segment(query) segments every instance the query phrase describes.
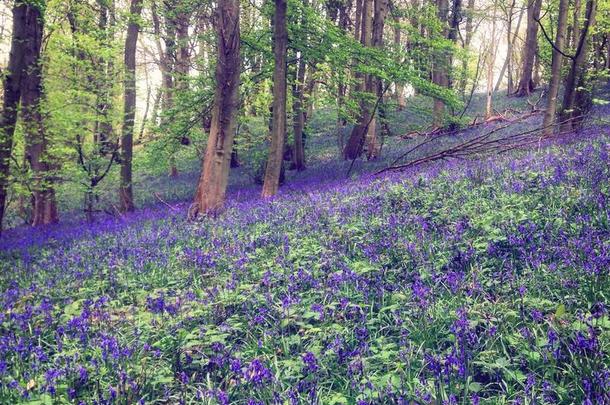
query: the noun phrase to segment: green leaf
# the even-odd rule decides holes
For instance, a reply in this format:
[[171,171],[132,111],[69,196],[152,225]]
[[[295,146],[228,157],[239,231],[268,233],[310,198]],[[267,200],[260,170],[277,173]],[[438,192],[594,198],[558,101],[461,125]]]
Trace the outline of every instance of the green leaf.
[[558,318],[562,317],[566,312],[566,308],[564,304],[560,304],[557,308],[555,312],[555,316]]

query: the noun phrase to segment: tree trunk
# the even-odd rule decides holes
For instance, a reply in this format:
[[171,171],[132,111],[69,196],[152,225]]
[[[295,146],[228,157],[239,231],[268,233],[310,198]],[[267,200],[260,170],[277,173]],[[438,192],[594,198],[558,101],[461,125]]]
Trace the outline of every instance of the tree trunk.
[[[174,107],[174,97],[176,80],[174,80],[174,75],[177,63],[176,40],[177,36],[176,23],[173,18],[168,16],[175,11],[168,8],[169,4],[166,2],[163,10],[165,26],[165,32],[161,34],[161,22],[157,13],[157,1],[151,2],[151,11],[155,36],[155,40],[160,63],[162,96],[161,103],[161,120],[160,124],[162,128],[167,128],[169,111]],[[174,147],[174,143],[170,140],[168,160],[169,174],[170,177],[178,177],[178,171],[175,164]],[[161,37],[165,45],[165,51],[161,44]]]
[[[505,74],[507,75],[507,95],[511,95],[514,91],[513,74],[513,60],[514,46],[520,30],[522,19],[525,9],[521,7],[514,32],[512,30],[512,17],[510,17],[507,30],[507,55],[501,70],[494,89],[494,92],[498,92]],[[514,0],[509,11],[509,16],[512,16],[512,12],[514,9]]]
[[303,92],[305,77],[306,64],[303,55],[299,55],[297,68],[296,81],[293,85],[293,123],[294,137],[293,166],[297,171],[301,171],[305,170],[305,163],[303,137],[304,124],[303,97]]
[[273,38],[274,44],[274,54],[275,64],[273,78],[273,119],[271,135],[271,143],[268,156],[262,192],[262,197],[266,198],[274,196],[278,192],[280,174],[283,162],[283,149],[286,130],[286,93],[287,89],[286,76],[286,71],[287,47],[288,37],[286,24],[287,0],[275,0],[274,26],[273,24],[274,34]]
[[[336,123],[337,143],[339,155],[342,155],[344,146],[344,129],[347,123],[347,120],[343,112],[343,110],[347,93],[347,86],[345,78],[349,76],[349,71],[347,68],[343,68],[338,72],[337,101],[337,119]],[[352,0],[349,0],[340,6],[339,13],[339,29],[347,35],[348,26],[352,4]]]
[[[449,64],[449,58],[445,49],[434,51],[432,78],[433,83],[441,87],[447,88],[449,85],[449,78],[448,74]],[[436,0],[437,8],[437,16],[441,24],[442,29],[441,34],[443,37],[447,37],[448,33],[448,26],[447,24],[449,8],[448,0]],[[442,126],[444,120],[445,108],[445,104],[443,100],[436,98],[434,100],[433,118],[435,126]]]
[[494,71],[496,56],[496,16],[497,6],[495,2],[494,3],[493,13],[492,20],[492,27],[491,40],[488,45],[487,64],[487,86],[486,109],[485,118],[490,118],[493,114],[493,102],[494,86],[493,88],[494,80]]
[[[374,5],[374,17],[372,31],[372,46],[376,48],[383,48],[383,32],[385,23],[385,19],[389,11],[389,0],[375,0]],[[379,143],[377,139],[375,118],[373,118],[370,123],[367,133],[367,158],[370,160],[378,157],[380,149]],[[371,76],[369,79],[377,97],[379,100],[383,95],[383,84],[382,80]],[[375,114],[374,110],[371,114]]]
[[[188,75],[189,77],[190,63],[189,36],[188,32],[190,20],[189,15],[185,9],[186,5],[185,2],[177,1],[173,10],[166,11],[176,15],[168,18],[168,23],[175,34],[176,41],[174,54],[175,60],[173,72],[176,90],[183,94],[188,90],[189,86]],[[176,138],[170,142],[170,155],[169,159],[170,173],[170,177],[177,177],[179,173],[176,164],[175,156],[178,148],[181,142],[185,141],[189,142],[189,139],[182,139],[178,143]]]
[[192,217],[202,214],[212,214],[221,209],[224,203],[229,174],[236,127],[236,112],[238,108],[238,94],[241,62],[240,57],[240,47],[239,0],[220,0],[218,4],[217,21],[218,43],[217,41],[218,58],[215,71],[216,79],[216,87],[210,132],[203,162],[203,168],[194,201],[194,211],[188,214]]
[[597,6],[596,0],[588,0],[586,6],[586,12],[584,24],[582,28],[576,36],[578,40],[574,57],[572,58],[570,70],[566,79],[564,94],[562,105],[562,111],[560,115],[560,120],[561,124],[560,128],[562,132],[572,131],[576,129],[577,123],[581,120],[581,116],[586,109],[583,98],[588,91],[585,86],[584,80],[585,72],[585,65],[588,48],[588,39],[591,27],[594,23]]
[[550,135],[554,132],[554,127],[558,95],[561,76],[561,69],[563,60],[562,55],[558,50],[565,51],[565,37],[567,22],[567,16],[569,4],[569,0],[560,0],[559,4],[557,33],[555,43],[555,48],[552,55],[551,75],[549,85],[547,106],[544,117],[543,126],[544,135]]
[[579,42],[580,28],[579,26],[582,7],[582,0],[574,0],[573,5],[573,9],[574,9],[572,25],[569,28],[570,33],[569,38],[569,44],[570,48],[575,49],[577,48]]
[[537,47],[538,20],[541,12],[542,0],[530,0],[527,11],[527,31],[523,54],[523,63],[521,76],[516,95],[519,97],[529,96],[534,88],[533,75],[534,64],[536,55]]
[[120,175],[121,175],[119,192],[120,202],[120,211],[125,212],[133,211],[134,207],[132,183],[132,167],[133,139],[136,104],[136,50],[139,27],[137,20],[141,13],[143,0],[131,0],[130,9],[130,20],[128,26],[125,42],[124,59],[124,72],[125,76],[124,81],[124,112],[122,133],[121,140],[121,166]]
[[[368,130],[372,120],[369,103],[367,100],[361,100],[360,105],[360,113],[357,124],[355,125],[345,146],[344,151],[344,155],[345,159],[354,159],[361,155]],[[362,0],[362,7],[360,27],[361,28],[360,37],[360,41],[363,46],[367,47],[371,47],[372,18],[373,0]],[[358,75],[355,77],[360,78],[358,85],[359,90],[363,90],[370,93],[374,90],[370,79],[370,75]]]
[[[606,46],[607,50],[606,51],[606,69],[610,71],[610,33],[607,33],[606,38]],[[610,76],[609,79],[610,81]]]
[[[398,111],[403,111],[406,106],[406,101],[404,91],[404,85],[401,83],[395,82],[395,92],[396,100]],[[394,45],[397,52],[401,52],[402,44],[401,35],[400,20],[398,17],[395,17],[394,38]]]
[[15,2],[12,12],[13,16],[12,38],[7,71],[3,83],[3,106],[0,118],[0,231],[1,233],[8,189],[8,181],[13,142],[13,138],[17,116],[18,106],[21,94],[21,81],[28,68],[25,64],[24,55],[31,39],[27,37],[30,33],[26,24],[26,17],[32,8],[24,2]]
[[[467,9],[464,40],[463,48],[468,50],[472,41],[473,31],[473,16],[474,12],[475,0],[468,0]],[[468,58],[464,57],[462,61],[462,70],[460,79],[459,84],[459,88],[460,94],[464,95],[466,90],[468,65]]]
[[27,71],[22,80],[21,100],[26,146],[25,150],[28,161],[33,173],[33,201],[32,226],[46,225],[58,221],[58,215],[52,176],[51,177],[52,167],[51,158],[48,154],[48,141],[45,134],[41,112],[42,88],[42,74],[41,53],[43,29],[43,18],[40,8],[36,6],[31,6],[26,16],[27,36],[29,40],[24,59]]

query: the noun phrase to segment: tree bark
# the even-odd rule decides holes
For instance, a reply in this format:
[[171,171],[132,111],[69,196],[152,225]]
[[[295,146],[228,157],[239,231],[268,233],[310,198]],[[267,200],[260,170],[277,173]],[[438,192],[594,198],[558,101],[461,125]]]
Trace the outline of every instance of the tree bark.
[[240,57],[240,47],[239,0],[220,0],[217,8],[218,58],[215,71],[216,81],[216,87],[210,132],[203,162],[203,168],[197,189],[194,202],[194,211],[188,214],[192,217],[202,214],[213,214],[222,208],[224,203],[229,174],[236,127],[236,112],[238,108],[238,94],[241,62]]
[[120,175],[121,175],[119,192],[120,202],[120,211],[125,212],[134,211],[134,207],[132,181],[132,169],[133,139],[136,104],[136,52],[137,40],[140,27],[137,21],[142,11],[142,0],[131,0],[130,9],[130,20],[128,25],[127,34],[125,41],[124,60],[124,112],[122,133],[121,140],[121,166]]
[[[360,105],[360,113],[357,122],[352,131],[344,149],[344,155],[345,159],[355,159],[360,156],[372,119],[368,100],[361,100]],[[371,47],[372,18],[373,0],[362,0],[362,6],[360,28],[360,41],[363,46],[367,47]],[[373,93],[373,85],[370,75],[365,75],[357,74],[356,79],[360,78],[358,85],[358,90]]]
[[575,49],[577,48],[579,42],[580,28],[579,26],[582,7],[582,0],[574,0],[573,5],[573,9],[574,9],[572,25],[569,28],[569,44],[570,48]]
[[521,7],[514,32],[512,30],[512,12],[514,9],[514,0],[509,10],[509,20],[507,30],[507,55],[501,70],[494,89],[494,92],[498,92],[505,74],[507,75],[507,95],[511,95],[514,91],[513,74],[513,60],[514,46],[520,30],[522,19],[525,9]]
[[[187,7],[186,3],[182,1],[178,1],[174,3],[174,10],[166,10],[171,16],[167,18],[167,24],[172,27],[171,30],[175,35],[174,54],[173,72],[175,87],[179,94],[184,94],[189,88],[189,83],[188,79],[190,68],[189,34],[188,32],[190,20],[189,15],[185,7]],[[180,143],[186,141],[190,140],[182,138],[179,143],[175,138],[170,143],[170,154],[169,159],[170,173],[170,177],[177,177],[179,173],[176,164],[175,156]]]
[[493,114],[493,102],[494,86],[493,88],[494,80],[494,69],[496,58],[496,21],[497,3],[494,2],[492,20],[492,27],[491,40],[488,45],[487,64],[487,86],[486,109],[485,118],[490,118]]
[[[609,70],[610,70],[610,33],[607,33],[606,36],[606,69]],[[610,81],[610,76],[609,79]]]
[[45,225],[57,222],[58,216],[52,174],[53,167],[51,159],[48,153],[48,140],[45,133],[41,111],[41,101],[43,96],[41,51],[43,31],[43,19],[42,12],[39,6],[34,5],[29,8],[26,18],[27,36],[29,40],[24,57],[24,63],[28,68],[22,80],[21,100],[25,142],[26,144],[25,151],[28,162],[33,173],[33,182],[32,189],[33,199],[32,222],[33,226]]
[[557,33],[552,56],[551,74],[548,92],[548,97],[547,106],[544,117],[543,126],[545,135],[550,135],[554,132],[554,127],[558,95],[561,76],[561,69],[563,60],[563,56],[560,51],[565,51],[565,38],[567,22],[567,16],[569,4],[569,0],[560,0],[559,4]]
[[[398,111],[403,111],[406,106],[406,101],[404,91],[404,85],[401,83],[395,82],[395,94],[397,106]],[[400,20],[398,17],[395,17],[394,38],[394,45],[397,52],[400,52],[402,47]]]
[[[446,88],[449,86],[449,77],[448,72],[450,60],[445,49],[435,51],[433,59],[432,81],[439,86]],[[448,34],[448,17],[449,7],[448,0],[436,0],[437,8],[437,15],[442,27],[441,35],[446,38]],[[436,98],[434,100],[433,117],[435,127],[436,126],[442,126],[444,120],[445,108],[445,104],[443,100]]]
[[287,0],[275,0],[274,26],[273,24],[274,34],[273,38],[274,44],[274,58],[275,62],[273,78],[273,118],[271,136],[271,143],[268,156],[262,192],[262,197],[266,198],[274,196],[277,192],[279,187],[279,181],[283,160],[283,149],[286,130],[286,93],[287,89],[286,74],[286,67],[288,34],[286,24]]
[[26,17],[32,8],[24,2],[15,2],[12,10],[13,20],[11,45],[7,70],[3,83],[3,106],[0,118],[0,233],[2,229],[2,221],[4,216],[8,187],[8,181],[13,143],[13,138],[17,117],[19,101],[21,96],[21,82],[27,70],[24,59],[28,44],[31,40],[28,36]]
[[576,46],[576,50],[571,62],[571,67],[566,80],[561,112],[560,119],[561,124],[560,129],[563,132],[571,131],[575,129],[582,115],[586,108],[582,101],[587,91],[584,81],[585,73],[585,66],[588,44],[588,39],[590,35],[590,28],[594,24],[597,5],[596,0],[587,0],[585,20],[583,26],[575,36],[579,39]]
[[[475,0],[468,0],[466,18],[464,39],[463,48],[468,50],[472,41],[473,31],[473,17],[475,4]],[[468,62],[468,58],[464,57],[462,61],[462,71],[459,83],[459,88],[460,94],[464,95],[466,90],[467,78]]]
[[519,83],[516,94],[519,97],[529,96],[534,89],[533,72],[537,48],[538,18],[539,20],[542,4],[542,0],[530,0],[527,10],[527,29],[526,38],[524,46],[523,61],[521,77]]
[[298,59],[296,81],[293,85],[293,121],[294,139],[293,162],[293,166],[297,171],[301,171],[305,170],[305,162],[303,136],[304,125],[303,96],[306,64],[303,55],[301,54]]
[[[383,34],[385,23],[385,19],[389,11],[389,0],[375,0],[374,5],[374,15],[372,31],[372,46],[376,48],[383,48]],[[379,154],[380,148],[376,132],[376,121],[374,116],[369,125],[367,133],[367,156],[368,160],[377,158]],[[383,95],[383,80],[370,76],[371,85],[376,95],[380,99]],[[374,110],[371,114],[375,114]]]

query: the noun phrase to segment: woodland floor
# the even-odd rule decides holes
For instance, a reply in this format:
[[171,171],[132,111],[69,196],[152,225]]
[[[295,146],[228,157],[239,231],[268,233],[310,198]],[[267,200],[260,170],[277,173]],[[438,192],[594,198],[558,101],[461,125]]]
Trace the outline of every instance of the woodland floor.
[[[216,218],[187,223],[186,212],[198,173],[198,162],[186,163],[178,180],[140,174],[137,193],[142,209],[119,219],[108,216],[88,225],[72,214],[78,207],[65,200],[63,223],[40,231],[18,226],[0,238],[0,403],[132,403],[141,400],[147,403],[403,403],[522,403],[610,403],[610,321],[607,310],[610,293],[610,130],[608,105],[597,107],[583,130],[504,154],[436,162],[378,176],[373,174],[422,140],[387,139],[381,160],[355,162],[348,179],[349,162],[338,160],[333,119],[324,111],[313,119],[308,147],[308,169],[300,174],[290,172],[278,198],[261,202],[258,189],[239,168],[232,174],[227,210]],[[502,124],[493,123],[437,139],[409,156],[413,159],[455,145]],[[417,127],[421,111],[412,108],[390,118],[392,130],[399,135]],[[540,125],[542,115],[536,115],[493,135],[519,133]]]

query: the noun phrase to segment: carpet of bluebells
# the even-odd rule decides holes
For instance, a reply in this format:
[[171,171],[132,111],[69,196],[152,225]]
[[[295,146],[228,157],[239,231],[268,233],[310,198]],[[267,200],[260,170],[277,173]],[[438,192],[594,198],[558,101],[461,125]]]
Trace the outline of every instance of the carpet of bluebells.
[[103,220],[92,226],[61,225],[38,232],[22,228],[7,233],[0,241],[0,404],[131,404],[135,403],[210,404],[610,404],[610,320],[608,312],[610,257],[610,133],[604,128],[592,128],[534,148],[479,160],[439,163],[381,176],[362,175],[355,179],[323,181],[331,169],[309,170],[308,181],[288,183],[280,196],[268,202],[254,198],[258,190],[231,193],[227,211],[217,217],[190,224],[185,219],[186,205],[150,207],[120,220]]

